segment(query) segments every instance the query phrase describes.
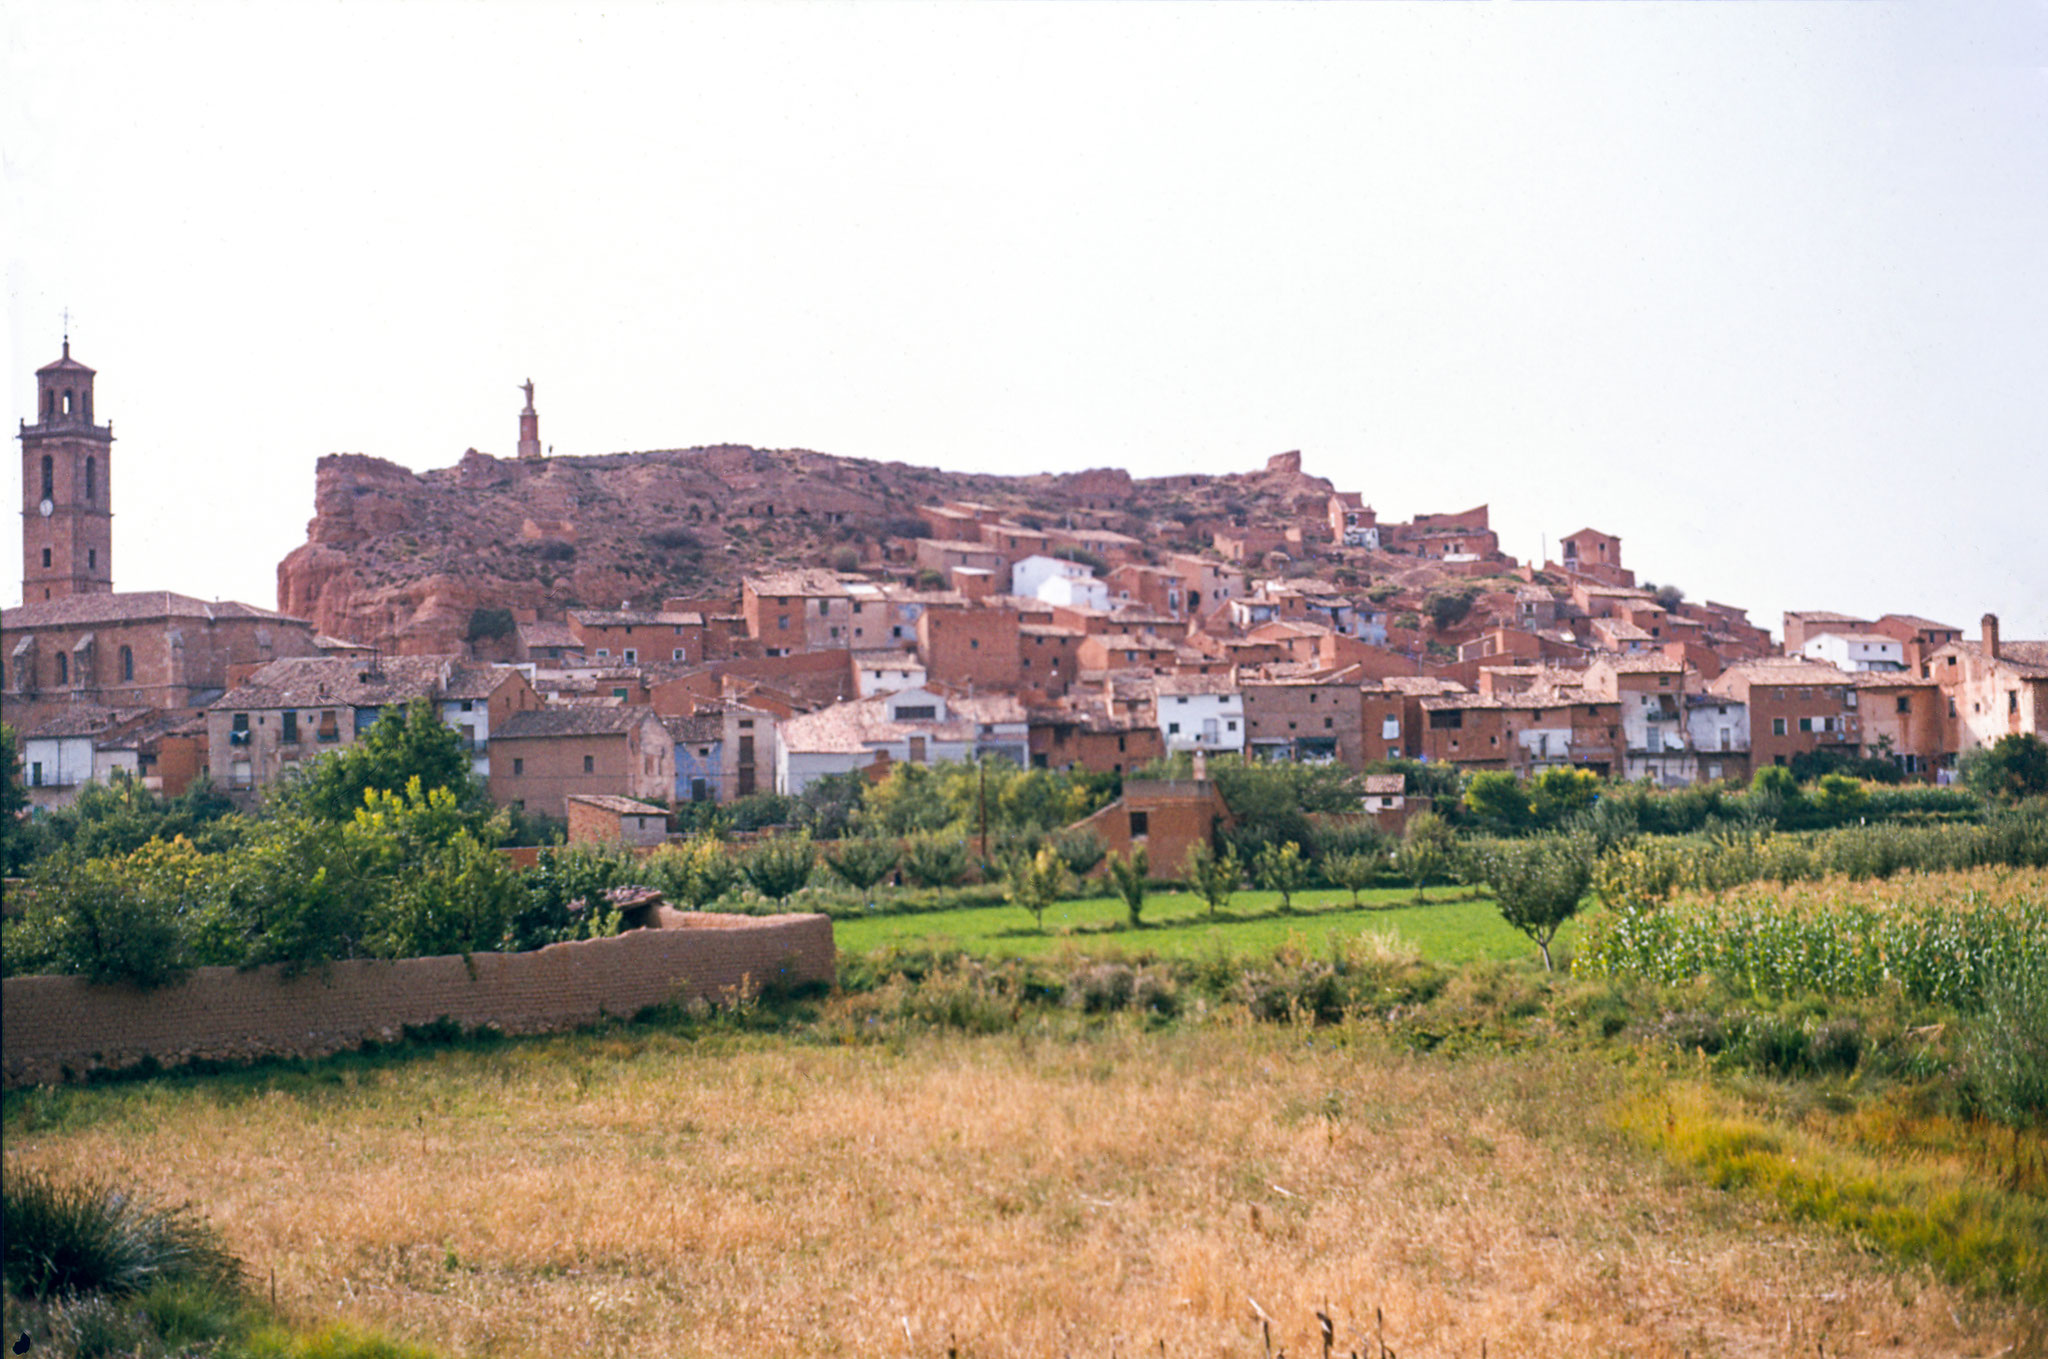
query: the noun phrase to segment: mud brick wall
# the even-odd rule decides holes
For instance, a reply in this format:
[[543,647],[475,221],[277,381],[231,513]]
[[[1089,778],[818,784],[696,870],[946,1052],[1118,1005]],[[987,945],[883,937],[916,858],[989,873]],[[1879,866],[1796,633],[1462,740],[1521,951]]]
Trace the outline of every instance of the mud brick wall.
[[758,918],[663,911],[661,928],[634,930],[611,938],[559,944],[528,953],[342,962],[289,979],[277,965],[242,971],[224,967],[202,967],[178,985],[146,992],[61,976],[8,978],[0,986],[0,1082],[7,1086],[60,1081],[94,1070],[129,1067],[151,1056],[167,1067],[195,1059],[240,1060],[268,1056],[320,1056],[399,1036],[403,1025],[426,1025],[445,1017],[468,1027],[491,1025],[509,1034],[559,1030],[675,1000],[727,1001],[775,984],[830,983],[836,971],[831,921],[821,914]]

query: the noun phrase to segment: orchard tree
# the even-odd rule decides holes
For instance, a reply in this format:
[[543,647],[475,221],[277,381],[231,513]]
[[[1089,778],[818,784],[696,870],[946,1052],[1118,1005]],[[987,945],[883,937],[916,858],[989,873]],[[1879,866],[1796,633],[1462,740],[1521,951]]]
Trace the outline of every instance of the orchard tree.
[[1254,876],[1261,887],[1281,894],[1281,911],[1292,911],[1291,896],[1307,885],[1309,878],[1309,865],[1303,857],[1299,845],[1291,840],[1282,844],[1270,845],[1259,851],[1254,863]]
[[1184,870],[1187,884],[1208,903],[1210,916],[1213,920],[1221,907],[1227,904],[1242,882],[1242,866],[1228,847],[1219,855],[1207,844],[1198,844],[1190,848],[1185,861]]
[[311,762],[300,775],[280,788],[274,800],[284,809],[300,811],[324,821],[346,823],[364,806],[367,793],[404,791],[412,779],[418,779],[424,792],[446,789],[479,821],[487,818],[485,793],[472,774],[470,757],[456,731],[441,721],[432,702],[421,696],[399,709],[387,709],[356,744]]
[[1348,853],[1326,857],[1321,866],[1324,878],[1332,885],[1350,890],[1353,905],[1359,905],[1359,892],[1374,883],[1378,877],[1379,865],[1373,856],[1360,853]]
[[1106,862],[1106,874],[1115,892],[1127,906],[1130,928],[1140,928],[1142,910],[1147,893],[1149,868],[1147,851],[1143,846],[1133,847],[1128,855],[1110,855]]
[[842,842],[837,851],[829,856],[828,862],[834,874],[863,895],[864,902],[871,907],[873,903],[873,888],[895,870],[901,856],[899,844],[892,839],[878,836],[857,836]]
[[1403,840],[1395,856],[1401,872],[1414,884],[1416,903],[1426,902],[1426,887],[1431,878],[1443,876],[1450,869],[1456,850],[1456,834],[1449,824],[1433,812],[1424,811],[1411,818],[1406,827]]
[[1554,835],[1519,841],[1498,841],[1479,856],[1480,873],[1493,891],[1501,914],[1510,925],[1528,935],[1539,949],[1547,972],[1555,969],[1549,948],[1559,929],[1576,914],[1591,885],[1594,855],[1590,837]]
[[758,843],[744,858],[741,869],[750,884],[765,897],[782,902],[808,882],[814,866],[813,845],[807,831],[793,835],[772,835]]

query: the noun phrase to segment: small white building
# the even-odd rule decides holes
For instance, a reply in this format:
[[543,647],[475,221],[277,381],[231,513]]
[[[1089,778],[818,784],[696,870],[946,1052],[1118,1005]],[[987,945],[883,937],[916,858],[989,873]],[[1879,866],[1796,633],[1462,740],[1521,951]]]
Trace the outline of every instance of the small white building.
[[1156,718],[1168,754],[1182,750],[1242,754],[1247,746],[1243,698],[1233,677],[1218,675],[1173,674],[1157,676],[1154,686]]
[[1698,764],[1692,775],[1696,779],[1717,780],[1745,770],[1750,750],[1750,722],[1748,704],[1716,694],[1687,695],[1687,730]]
[[1806,639],[1801,651],[1803,657],[1824,662],[1844,671],[1876,671],[1895,672],[1904,670],[1904,644],[1900,640],[1880,634],[1859,632],[1841,633],[1823,632]]
[[921,686],[844,703],[782,721],[776,755],[776,790],[795,797],[818,778],[869,768],[879,761],[919,764],[969,761],[989,755],[1029,767],[1027,712],[1013,696],[1001,695],[954,697]]
[[1106,581],[1085,575],[1078,577],[1052,577],[1039,586],[1036,597],[1045,602],[1061,606],[1086,608],[1106,611],[1109,607],[1109,590]]
[[927,681],[927,668],[914,652],[896,651],[861,651],[851,653],[857,693],[861,698],[923,687]]

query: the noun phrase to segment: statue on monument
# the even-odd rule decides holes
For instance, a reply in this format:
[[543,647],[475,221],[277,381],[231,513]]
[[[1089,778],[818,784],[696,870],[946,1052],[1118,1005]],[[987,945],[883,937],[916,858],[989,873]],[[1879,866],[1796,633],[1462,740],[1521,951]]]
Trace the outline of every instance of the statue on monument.
[[526,398],[526,409],[533,410],[534,384],[529,377],[520,387]]

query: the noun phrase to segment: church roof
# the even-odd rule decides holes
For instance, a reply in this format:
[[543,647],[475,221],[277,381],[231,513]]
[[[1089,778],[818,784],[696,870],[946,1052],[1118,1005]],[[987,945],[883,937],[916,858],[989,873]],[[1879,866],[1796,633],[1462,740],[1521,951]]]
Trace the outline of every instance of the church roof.
[[212,621],[253,618],[311,628],[309,624],[282,614],[233,601],[210,602],[168,591],[102,592],[25,603],[0,613],[0,626],[10,632],[33,627],[111,624],[173,618],[188,618]]
[[38,375],[55,372],[66,372],[81,373],[90,377],[96,371],[71,357],[67,338],[64,344],[62,357],[36,370]]

